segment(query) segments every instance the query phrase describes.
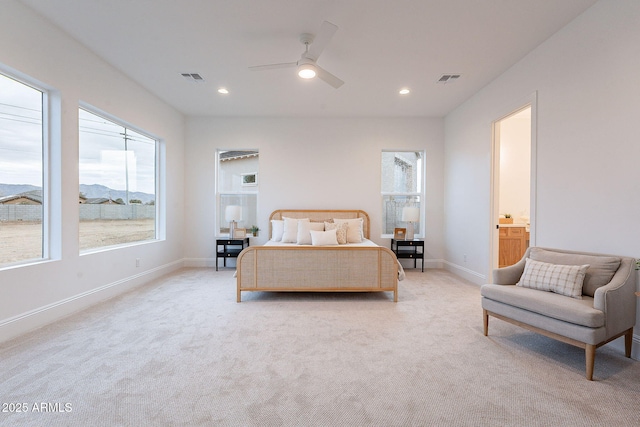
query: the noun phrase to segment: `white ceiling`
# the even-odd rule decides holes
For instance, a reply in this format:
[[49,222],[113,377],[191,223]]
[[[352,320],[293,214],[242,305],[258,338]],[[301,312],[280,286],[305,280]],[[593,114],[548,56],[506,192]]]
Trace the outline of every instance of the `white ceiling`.
[[[22,0],[105,60],[186,115],[247,116],[421,116],[442,117],[501,74],[520,59],[593,4],[595,0],[161,0]],[[298,38],[302,32],[316,33],[324,19],[340,27],[317,63],[346,82],[341,88],[335,89],[320,80],[304,81],[296,76],[294,68],[256,72],[248,70],[248,66],[297,61],[304,49]],[[462,74],[461,78],[450,84],[437,84],[441,74]],[[180,73],[200,73],[206,81],[202,83],[189,83]],[[402,86],[412,90],[408,96],[397,95]],[[231,94],[218,95],[217,88],[227,87]]]

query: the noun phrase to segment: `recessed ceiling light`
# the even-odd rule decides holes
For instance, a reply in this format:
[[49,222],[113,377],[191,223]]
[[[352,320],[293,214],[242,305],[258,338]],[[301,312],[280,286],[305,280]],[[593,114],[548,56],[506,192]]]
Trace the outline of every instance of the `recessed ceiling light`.
[[218,93],[223,94],[228,94],[229,92],[226,88],[222,87],[218,89]]
[[406,88],[402,88],[404,89],[399,90],[399,94],[402,95],[406,95],[410,93],[410,90]]

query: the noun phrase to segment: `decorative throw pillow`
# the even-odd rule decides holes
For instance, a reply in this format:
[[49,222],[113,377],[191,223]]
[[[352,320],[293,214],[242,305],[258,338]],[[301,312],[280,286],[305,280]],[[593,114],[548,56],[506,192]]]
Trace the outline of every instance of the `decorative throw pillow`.
[[350,219],[344,219],[334,218],[334,223],[338,224],[341,223],[347,223],[347,243],[361,243],[364,237],[363,228],[363,224],[364,222],[362,218]]
[[325,222],[324,224],[325,230],[336,230],[336,233],[338,244],[347,244],[347,223],[341,223]]
[[593,297],[595,293],[596,289],[610,282],[613,276],[619,268],[621,261],[620,257],[557,252],[540,248],[532,247],[529,256],[533,260],[555,264],[570,265],[590,265],[586,273],[583,285],[583,294]]
[[284,221],[282,220],[271,220],[272,228],[272,233],[271,240],[274,241],[281,241],[282,239],[283,234],[284,230]]
[[315,246],[338,245],[338,242],[336,236],[336,229],[325,231],[319,231],[311,230],[310,233],[312,241],[312,245]]
[[324,231],[324,223],[320,223],[305,221],[298,221],[297,244],[302,245],[311,245],[312,241],[310,233],[311,230],[318,231]]
[[552,292],[582,300],[582,290],[585,274],[590,265],[568,265],[552,264],[533,260],[526,257],[524,271],[519,282],[515,285],[523,287],[539,290]]
[[290,218],[284,217],[284,230],[282,238],[282,243],[296,243],[297,241],[298,225],[298,221],[304,221],[309,222],[308,218],[304,219],[300,219]]

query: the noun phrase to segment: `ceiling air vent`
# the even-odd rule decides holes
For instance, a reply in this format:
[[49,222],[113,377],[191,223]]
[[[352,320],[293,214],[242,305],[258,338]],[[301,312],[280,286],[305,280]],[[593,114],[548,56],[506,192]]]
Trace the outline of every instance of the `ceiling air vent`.
[[438,83],[444,84],[453,82],[462,76],[459,74],[444,74],[439,78]]
[[194,83],[200,83],[205,82],[203,78],[200,74],[196,73],[181,73],[182,76],[187,80]]

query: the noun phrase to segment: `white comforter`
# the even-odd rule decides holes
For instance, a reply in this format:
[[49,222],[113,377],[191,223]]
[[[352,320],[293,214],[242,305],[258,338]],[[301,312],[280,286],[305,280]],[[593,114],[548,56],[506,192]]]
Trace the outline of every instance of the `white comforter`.
[[[362,243],[351,243],[339,245],[335,245],[327,246],[325,247],[334,247],[339,248],[346,247],[344,248],[353,247],[375,247],[379,246],[372,241],[367,239],[363,239]],[[301,247],[309,247],[313,245],[300,245],[296,243],[284,243],[270,240],[263,245],[265,246],[278,246]]]
[[[367,239],[363,239],[362,243],[351,243],[334,246],[323,246],[326,247],[344,248],[357,247],[378,247],[378,245],[372,241]],[[285,247],[310,247],[313,245],[299,245],[296,243],[287,243],[272,241],[270,240],[264,244],[264,246]],[[401,281],[405,279],[405,273],[403,268],[401,264],[398,259],[398,280]]]

